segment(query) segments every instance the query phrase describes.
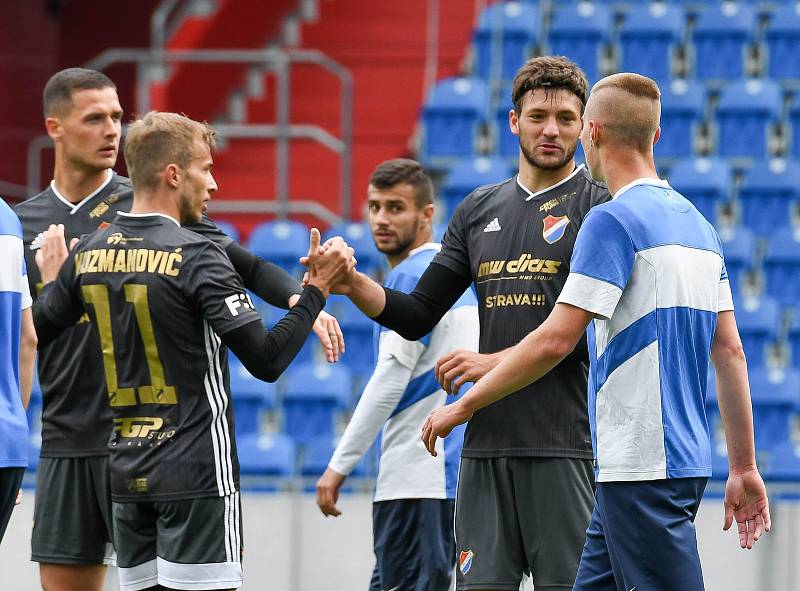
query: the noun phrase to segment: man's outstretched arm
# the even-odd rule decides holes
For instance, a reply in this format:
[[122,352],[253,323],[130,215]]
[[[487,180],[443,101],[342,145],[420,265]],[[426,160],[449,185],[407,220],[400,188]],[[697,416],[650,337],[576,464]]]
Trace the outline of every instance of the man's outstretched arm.
[[769,531],[771,526],[766,488],[756,466],[751,399],[749,390],[746,361],[733,311],[719,312],[711,353],[711,358],[716,370],[717,380],[718,402],[726,436],[729,464],[729,473],[724,500],[725,516],[723,529],[728,530],[735,519],[738,525],[740,547],[750,549],[764,531]]

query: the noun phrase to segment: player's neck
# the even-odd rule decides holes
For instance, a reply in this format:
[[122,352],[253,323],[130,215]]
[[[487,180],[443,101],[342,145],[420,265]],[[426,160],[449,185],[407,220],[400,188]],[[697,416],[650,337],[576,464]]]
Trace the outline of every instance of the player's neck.
[[135,214],[152,214],[157,213],[166,215],[176,220],[180,220],[180,213],[176,201],[158,192],[146,191],[135,191],[131,208],[130,213]]
[[432,234],[430,230],[426,232],[420,232],[412,244],[411,244],[400,253],[394,254],[387,254],[387,259],[391,268],[394,268],[406,259],[407,259],[411,252],[412,251],[417,248],[432,241]]
[[652,158],[634,151],[612,152],[604,155],[602,163],[605,179],[609,191],[613,196],[622,188],[634,181],[641,178],[647,178],[658,179],[659,177]]
[[531,193],[535,193],[551,187],[565,179],[575,170],[575,161],[571,159],[558,169],[543,169],[532,165],[520,154],[519,180]]
[[99,188],[108,178],[108,169],[96,171],[88,171],[73,168],[66,163],[57,161],[54,172],[54,178],[55,186],[59,194],[61,195],[71,203],[75,204],[80,202]]

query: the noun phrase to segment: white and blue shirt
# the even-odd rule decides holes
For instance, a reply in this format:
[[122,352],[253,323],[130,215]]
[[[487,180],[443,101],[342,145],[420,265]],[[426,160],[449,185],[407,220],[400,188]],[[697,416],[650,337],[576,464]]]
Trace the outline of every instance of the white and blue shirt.
[[[428,453],[421,439],[421,427],[432,411],[457,399],[447,395],[436,380],[434,369],[439,357],[456,349],[478,350],[479,332],[477,300],[469,288],[443,317],[430,333],[417,341],[409,341],[392,331],[376,325],[377,364],[328,466],[345,476],[351,472],[382,428],[380,443],[380,464],[374,501],[415,498],[454,498],[464,432],[464,425],[453,430],[447,438],[438,440],[436,446],[438,454],[435,458]],[[410,252],[409,257],[394,268],[383,283],[387,287],[410,294],[439,248],[439,244],[428,243]],[[468,389],[462,386],[461,394]]]
[[28,459],[28,428],[26,415],[21,401],[19,377],[19,359],[22,310],[32,306],[24,257],[21,225],[17,217],[4,201],[0,198],[0,359],[2,366],[0,373],[0,467],[26,467]]
[[558,301],[577,306],[596,315],[586,331],[591,363],[588,390],[588,406],[598,482],[711,476],[711,447],[704,405],[712,341],[718,312],[734,308],[719,237],[712,226],[691,203],[660,179],[638,179],[618,191],[612,201],[592,208],[579,232],[571,262],[570,274]]

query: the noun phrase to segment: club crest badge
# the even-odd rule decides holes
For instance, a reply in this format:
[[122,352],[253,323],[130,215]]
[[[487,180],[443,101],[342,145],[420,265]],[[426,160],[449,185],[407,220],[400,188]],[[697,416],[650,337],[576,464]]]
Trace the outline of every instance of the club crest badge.
[[543,219],[543,226],[542,235],[544,240],[549,244],[553,244],[562,238],[570,222],[568,216],[561,216],[557,217],[549,215]]
[[473,561],[474,555],[471,550],[460,551],[459,560],[459,568],[463,576],[467,574],[471,568]]

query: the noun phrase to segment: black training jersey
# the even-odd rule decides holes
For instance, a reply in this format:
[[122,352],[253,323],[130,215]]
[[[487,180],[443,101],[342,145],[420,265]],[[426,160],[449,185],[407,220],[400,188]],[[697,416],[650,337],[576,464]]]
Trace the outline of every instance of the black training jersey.
[[[594,182],[585,168],[580,165],[567,179],[548,189],[532,194],[514,178],[499,184],[478,188],[462,202],[451,219],[440,252],[432,261],[472,279],[477,290],[481,331],[480,352],[493,353],[515,345],[545,320],[553,308],[569,273],[569,265],[577,232],[590,207],[610,199],[607,188]],[[573,352],[548,374],[533,384],[475,413],[467,427],[463,452],[464,457],[530,456],[592,458],[587,405],[588,352],[583,339]]]
[[56,325],[86,312],[97,331],[102,349],[102,364],[113,421],[113,430],[109,444],[112,497],[119,502],[152,499],[179,499],[230,494],[238,489],[239,473],[229,392],[227,352],[219,337],[250,322],[261,322],[228,258],[218,245],[179,226],[174,219],[158,214],[139,215],[120,213],[109,227],[82,240],[66,262],[65,267],[40,304],[42,312]]
[[[43,396],[41,457],[81,457],[108,454],[108,438],[112,428],[111,412],[108,406],[104,373],[96,333],[91,329],[88,317],[84,315],[73,328],[67,329],[56,341],[38,351],[38,375]],[[130,211],[133,195],[130,180],[110,171],[107,182],[76,205],[71,203],[57,192],[53,183],[41,193],[17,205],[15,211],[22,223],[26,262],[31,293],[36,298],[41,290],[41,279],[35,260],[35,253],[39,246],[39,236],[52,224],[64,224],[67,241],[109,226],[118,211]],[[187,227],[226,247],[231,240],[205,217],[201,222]]]

